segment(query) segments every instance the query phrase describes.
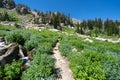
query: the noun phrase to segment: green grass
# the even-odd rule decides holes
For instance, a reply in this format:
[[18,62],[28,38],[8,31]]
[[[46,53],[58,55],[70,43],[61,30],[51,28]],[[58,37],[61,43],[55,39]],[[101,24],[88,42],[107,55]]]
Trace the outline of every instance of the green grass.
[[0,25],[0,30],[4,30],[8,31],[18,29],[14,26],[8,26]]
[[[61,43],[59,47],[60,51],[63,56],[67,57],[70,62],[70,67],[73,73],[75,80],[119,80],[120,78],[120,61],[119,57],[120,47],[120,43],[103,42],[96,40],[93,39],[93,43],[88,42],[84,42],[84,40],[80,38],[79,38],[75,35],[70,35],[72,36],[61,34],[62,33],[53,32],[48,30],[44,30],[40,32],[37,30],[29,29],[31,30],[22,29],[18,29],[13,26],[0,26],[0,36],[4,36],[6,39],[6,41],[8,44],[12,42],[23,45],[27,50],[31,50],[34,48],[36,49],[35,53],[33,57],[33,61],[30,62],[31,67],[25,71],[23,72],[19,69],[21,69],[21,67],[17,67],[18,73],[14,72],[12,68],[7,66],[5,68],[1,68],[0,66],[0,77],[4,78],[13,79],[15,78],[14,74],[18,75],[18,74],[22,75],[21,78],[21,80],[45,80],[54,80],[55,78],[54,60],[53,59],[51,53],[53,47],[57,41],[58,37],[58,36],[62,36],[62,39],[60,43]],[[12,77],[10,76],[13,75]],[[5,73],[4,71],[5,69]]]
[[[61,43],[59,47],[60,51],[62,55],[67,57],[70,62],[70,67],[73,73],[73,75],[75,79],[76,80],[119,80],[120,78],[120,59],[115,57],[114,56],[114,55],[119,56],[119,54],[115,54],[115,53],[110,54],[109,51],[107,54],[105,50],[113,51],[114,52],[119,51],[119,45],[120,47],[119,43],[116,44],[108,42],[103,42],[95,40],[93,40],[93,43],[85,42],[84,43],[83,39],[73,36],[66,36],[64,35],[62,39]],[[74,52],[73,49],[76,49]]]
[[71,34],[75,33],[75,30],[71,28],[70,28],[67,26],[65,26],[65,30],[63,30],[69,34]]
[[[22,71],[18,71],[19,75],[22,75],[18,77],[21,77],[21,80],[40,80],[38,79],[43,80],[54,80],[55,78],[54,59],[53,61],[53,59],[51,53],[52,55],[52,48],[55,44],[58,38],[58,33],[49,31],[50,30],[44,30],[40,32],[37,30],[35,30],[17,29],[15,27],[5,26],[1,26],[0,29],[0,34],[4,34],[6,41],[8,44],[11,43],[15,43],[23,45],[28,50],[33,50],[31,49],[35,48],[35,53],[33,57],[33,61],[30,62],[30,68],[23,72]],[[15,79],[15,77],[13,76],[11,76],[13,74],[14,75],[16,74],[16,70],[15,72],[11,71],[11,67],[7,67],[8,72],[10,73],[10,76],[11,77],[6,77],[8,76],[4,74],[3,71],[6,68],[1,68],[0,74],[2,74],[2,76],[0,76],[0,78],[5,79],[3,78],[11,79]],[[16,69],[18,70],[16,66],[15,71]],[[21,68],[20,66],[19,69]]]
[[18,29],[14,26],[6,26],[0,25],[0,36],[5,36],[12,30],[16,30]]

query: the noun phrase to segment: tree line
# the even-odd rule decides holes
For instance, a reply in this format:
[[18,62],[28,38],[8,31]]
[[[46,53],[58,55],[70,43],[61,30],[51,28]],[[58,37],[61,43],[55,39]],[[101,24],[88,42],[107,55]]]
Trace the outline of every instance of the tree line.
[[116,20],[115,21],[108,19],[107,18],[104,22],[101,18],[97,18],[93,20],[83,20],[80,24],[76,24],[77,27],[76,32],[83,34],[91,35],[94,34],[97,36],[99,35],[97,34],[105,34],[109,36],[118,35],[120,35],[120,21]]
[[[34,23],[37,24],[46,24],[53,25],[55,29],[60,29],[61,24],[61,22],[64,26],[69,25],[73,26],[72,19],[70,18],[70,14],[67,15],[63,13],[59,12],[53,12],[49,11],[44,13],[45,12],[40,12],[39,10],[35,10],[33,11],[37,13],[37,17],[31,13],[33,12],[31,10],[27,5],[21,4],[16,5],[14,1],[15,0],[0,0],[0,7],[2,8],[11,9],[15,9],[15,10],[18,14],[23,15],[29,14],[33,15],[34,18]],[[2,19],[0,20],[10,20],[6,18],[9,17],[5,14],[9,14],[7,13],[3,14],[5,15],[5,17],[0,14],[0,17],[4,18]]]
[[35,17],[34,18],[34,23],[37,24],[41,24],[39,23],[46,24],[53,25],[55,29],[60,29],[61,24],[65,25],[63,26],[69,25],[73,26],[72,19],[70,18],[70,14],[66,15],[63,13],[57,12],[53,12],[49,11],[45,13],[41,12],[37,10],[34,10],[37,14],[39,16]]

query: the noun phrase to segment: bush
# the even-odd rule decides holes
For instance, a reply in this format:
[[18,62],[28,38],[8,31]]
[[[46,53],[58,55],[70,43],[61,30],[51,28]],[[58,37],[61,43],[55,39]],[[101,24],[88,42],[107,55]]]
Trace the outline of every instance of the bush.
[[114,59],[110,59],[112,60],[106,61],[107,62],[103,63],[103,67],[107,68],[106,69],[106,79],[109,80],[119,80],[120,78],[120,60]]
[[[60,50],[62,54],[66,56],[70,62],[70,66],[72,70],[75,80],[100,80],[98,79],[103,80],[119,80],[120,78],[120,63],[119,54],[113,53],[109,53],[111,52],[106,53],[107,49],[109,51],[117,51],[118,53],[119,49],[118,50],[119,46],[119,43],[116,44],[108,42],[95,41],[94,39],[93,43],[83,42],[82,39],[78,39],[77,37],[69,36],[63,36],[61,43],[59,47]],[[73,49],[73,48],[78,49],[74,52],[73,53],[71,49]]]
[[37,53],[42,54],[50,54],[52,50],[52,45],[50,43],[44,42],[45,43],[40,43],[37,50],[36,51]]
[[33,58],[34,58],[32,62],[31,63],[32,66],[25,72],[23,72],[21,79],[24,80],[29,80],[27,79],[34,80],[32,79],[36,80],[40,79],[41,80],[54,80],[55,76],[54,75],[54,61],[50,54],[52,49],[52,45],[46,42],[42,43],[40,43]]
[[15,13],[7,12],[7,10],[2,10],[0,13],[0,21],[18,21],[19,20]]
[[16,30],[18,29],[14,26],[8,26],[0,25],[0,30],[10,31],[12,30]]
[[78,55],[72,58],[71,58],[70,62],[70,66],[73,72],[74,76],[76,80],[83,79],[88,80],[86,79],[91,79],[89,80],[94,79],[98,79],[102,80],[106,79],[106,72],[105,67],[104,69],[101,62],[105,60],[101,60],[106,56],[92,51],[88,52],[90,51],[85,51],[85,52],[78,56]]
[[15,42],[16,43],[23,45],[24,45],[25,41],[26,41],[22,34],[21,33],[20,35],[21,31],[12,31],[14,32],[10,32],[6,37],[6,40],[8,44],[11,43]]
[[25,46],[28,50],[32,50],[33,48],[37,48],[39,44],[39,43],[43,41],[43,38],[42,37],[35,34],[33,35],[31,35],[30,40],[27,40],[25,44]]
[[72,49],[70,44],[68,43],[66,44],[62,44],[59,46],[60,50],[62,53],[61,52],[62,55],[67,57],[68,56],[69,56],[71,52],[71,48]]
[[51,56],[49,56],[46,54],[36,54],[34,57],[34,59],[31,63],[32,66],[25,72],[23,72],[23,74],[21,78],[23,80],[29,80],[27,79],[32,80],[34,79],[35,80],[41,79],[39,80],[49,80],[50,77],[52,79],[50,80],[54,80],[53,70],[54,64],[54,62]]
[[[34,55],[33,56],[33,61],[30,62],[30,68],[29,68],[25,71],[22,73],[22,77],[20,74],[19,77],[21,76],[21,79],[24,80],[39,80],[37,79],[44,80],[54,80],[55,78],[55,76],[54,61],[51,55],[50,55],[52,52],[52,48],[55,43],[56,43],[58,34],[54,32],[48,31],[47,30],[39,32],[36,30],[26,30],[21,29],[17,30],[10,30],[7,35],[6,33],[5,35],[7,43],[15,42],[16,43],[21,44],[27,48],[27,50],[31,50],[31,49],[35,48],[35,50],[36,50]],[[7,65],[6,65],[5,69],[0,70],[0,71],[1,76],[0,77],[2,76],[3,77],[6,73],[6,78],[4,79],[13,79],[17,78],[17,74],[19,73],[15,72],[13,73],[14,70],[9,65],[9,64]],[[10,71],[7,72],[8,68],[8,66]],[[16,71],[20,69],[15,69]],[[1,74],[1,73],[5,73],[4,74]],[[16,76],[13,75],[16,74]],[[5,29],[0,29],[3,30]]]
[[2,69],[0,66],[0,79],[4,80],[8,80],[17,79],[21,76],[18,75],[21,75],[22,69],[21,65],[22,67],[22,61],[14,61],[10,64],[6,64]]
[[23,72],[21,79],[24,80],[39,80],[37,79],[42,80],[53,80],[55,79],[55,75],[54,72],[55,74],[54,67],[54,61],[50,54],[51,54],[52,49],[52,45],[54,45],[57,40],[57,36],[56,38],[57,34],[55,33],[54,35],[54,32],[46,31],[46,30],[41,32],[37,32],[31,31],[32,34],[34,33],[34,35],[32,35],[31,36],[29,41],[25,43],[25,47],[29,48],[27,49],[32,49],[34,46],[36,49],[34,57],[33,55],[33,60],[30,65],[32,66],[27,70],[28,71]]
[[1,80],[4,75],[3,69],[0,65],[0,78]]

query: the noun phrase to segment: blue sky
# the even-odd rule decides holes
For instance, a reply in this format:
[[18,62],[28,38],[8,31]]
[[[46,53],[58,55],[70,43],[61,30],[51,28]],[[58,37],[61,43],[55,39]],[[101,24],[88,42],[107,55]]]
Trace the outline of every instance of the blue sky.
[[17,3],[15,4],[22,3],[30,7],[32,11],[33,10],[36,9],[44,12],[49,11],[55,12],[57,11],[62,12],[66,14],[70,13],[71,17],[72,18],[76,18],[80,20],[85,20],[89,19],[102,18],[103,20],[107,20],[105,19],[107,18],[115,20],[118,19],[116,20],[120,20],[120,0],[13,0]]

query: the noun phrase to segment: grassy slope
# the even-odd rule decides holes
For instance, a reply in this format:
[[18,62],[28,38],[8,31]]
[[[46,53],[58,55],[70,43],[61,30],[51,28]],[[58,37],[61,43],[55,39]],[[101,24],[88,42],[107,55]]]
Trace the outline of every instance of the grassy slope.
[[[29,50],[33,49],[34,48],[36,49],[35,56],[34,54],[33,60],[34,61],[30,62],[31,67],[26,71],[21,74],[21,67],[19,66],[21,65],[17,66],[17,62],[12,65],[11,66],[11,67],[14,66],[14,69],[20,69],[18,72],[19,73],[15,73],[13,69],[10,69],[10,65],[5,67],[8,67],[6,68],[1,68],[0,73],[0,77],[2,77],[4,79],[15,79],[20,77],[20,75],[22,75],[21,79],[24,80],[29,80],[27,79],[34,80],[32,79],[36,80],[40,79],[53,80],[55,77],[54,71],[55,73],[54,66],[54,62],[52,57],[51,56],[52,47],[54,46],[58,38],[58,34],[56,32],[52,32],[47,30],[44,30],[40,32],[36,30],[32,30],[18,29],[14,27],[10,26],[0,26],[0,36],[4,36],[6,39],[7,43],[11,43],[12,42],[23,45],[25,47]],[[6,70],[7,68],[7,72]]]
[[[115,80],[120,79],[120,62],[119,58],[114,57],[113,54],[115,53],[109,54],[107,53],[103,50],[108,50],[112,52],[117,51],[119,51],[119,44],[116,44],[108,42],[104,42],[96,41],[96,40],[92,43],[82,41],[84,40],[80,38],[79,38],[76,36],[63,36],[63,38],[59,47],[60,50],[63,56],[65,56],[69,59],[70,63],[70,66],[73,72],[74,76],[75,79],[78,80],[89,80],[87,79],[94,80],[99,80],[97,79],[103,80],[107,80],[105,79],[109,80],[113,79]],[[93,49],[94,47],[98,49]],[[90,47],[93,46],[92,48]]]

